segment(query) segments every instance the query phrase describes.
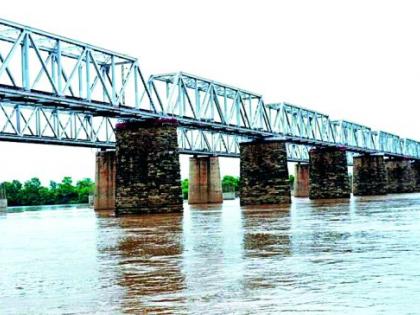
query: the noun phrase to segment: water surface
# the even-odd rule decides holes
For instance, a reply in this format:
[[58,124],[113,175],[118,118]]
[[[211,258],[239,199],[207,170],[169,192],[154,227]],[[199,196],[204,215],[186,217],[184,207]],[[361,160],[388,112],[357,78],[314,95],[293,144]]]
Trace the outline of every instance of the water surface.
[[283,208],[263,207],[240,208],[238,200],[226,201],[223,206],[193,207],[186,205],[184,213],[115,218],[108,212],[98,212],[82,207],[13,209],[7,213],[0,213],[0,314],[140,314],[144,313],[237,314],[269,313],[350,314],[420,314],[420,193],[382,197],[354,198],[349,201],[313,202],[306,199],[294,199],[292,205]]

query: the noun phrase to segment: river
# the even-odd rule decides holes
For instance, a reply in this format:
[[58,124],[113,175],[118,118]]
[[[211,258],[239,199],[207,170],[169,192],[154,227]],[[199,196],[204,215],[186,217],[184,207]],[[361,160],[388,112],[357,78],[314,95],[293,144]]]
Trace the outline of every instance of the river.
[[240,208],[238,200],[227,201],[221,206],[184,207],[184,213],[115,218],[110,212],[96,212],[83,206],[64,207],[12,208],[6,213],[0,213],[0,314],[141,314],[145,313],[182,314],[273,314],[281,312],[285,314],[420,314],[420,193],[363,198],[353,198],[349,201],[315,202],[304,199],[294,199],[292,205],[281,208],[265,207]]

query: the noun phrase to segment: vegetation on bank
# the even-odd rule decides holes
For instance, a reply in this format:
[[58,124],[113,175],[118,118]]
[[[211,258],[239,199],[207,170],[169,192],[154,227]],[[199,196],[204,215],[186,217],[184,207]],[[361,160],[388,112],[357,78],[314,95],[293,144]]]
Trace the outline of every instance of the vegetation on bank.
[[[222,182],[222,188],[223,192],[238,192],[239,190],[239,177],[232,176],[228,175],[227,175],[223,177]],[[184,199],[188,199],[189,181],[188,179],[183,179],[181,182],[182,191]]]
[[291,175],[290,173],[289,178],[289,182],[292,189],[294,184],[295,179],[294,175]]
[[[88,203],[89,195],[94,193],[95,185],[91,179],[87,178],[79,181],[74,184],[72,177],[66,177],[59,183],[51,180],[48,187],[43,186],[38,178],[35,177],[23,183],[17,180],[9,182],[4,182],[0,187],[0,198],[5,197],[8,199],[8,206],[15,206],[49,205],[62,204]],[[239,186],[240,178],[235,176],[225,175],[222,180],[222,188],[223,192],[239,192]],[[181,182],[182,191],[184,199],[188,199],[188,189],[189,184],[188,179],[183,179]],[[289,182],[293,187],[294,179],[294,175],[289,175]]]
[[[236,192],[236,194],[239,190],[240,177],[227,175],[223,177],[222,182],[222,188],[223,192]],[[181,182],[183,196],[184,200],[188,198],[188,193],[189,183],[188,179],[183,179]],[[289,182],[291,186],[292,187],[293,187],[294,181],[295,179],[293,175],[289,175]]]
[[88,178],[78,181],[74,186],[72,177],[64,177],[60,183],[51,180],[49,187],[43,187],[39,179],[35,177],[22,184],[19,180],[14,180],[10,182],[4,182],[3,185],[8,201],[8,206],[21,206],[44,205],[66,204],[81,203],[88,203],[89,196],[94,190],[94,182]]
[[4,186],[0,184],[0,199],[6,199],[6,191]]

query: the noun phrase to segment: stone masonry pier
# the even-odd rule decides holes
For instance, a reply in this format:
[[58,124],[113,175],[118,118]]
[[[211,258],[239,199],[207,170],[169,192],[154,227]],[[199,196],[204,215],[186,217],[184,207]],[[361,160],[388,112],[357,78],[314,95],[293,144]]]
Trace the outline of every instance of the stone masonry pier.
[[416,182],[416,186],[415,190],[416,192],[420,192],[420,162],[419,160],[412,162],[412,166],[415,174]]
[[156,213],[181,212],[183,208],[182,192],[180,182],[180,169],[177,139],[177,121],[170,119],[156,119],[140,122],[127,122],[116,125],[116,154],[117,158],[116,177],[116,215],[133,214]]
[[284,141],[274,140],[257,140],[240,144],[240,205],[247,205],[272,204],[279,204],[290,203],[291,199],[291,195],[288,175],[286,146]]
[[387,174],[385,166],[384,156],[372,155],[362,155],[360,156],[355,156],[353,159],[353,194],[356,196],[381,195],[387,194]]
[[96,172],[95,176],[96,187],[94,199],[94,210],[115,210],[115,185],[116,177],[115,179],[116,167],[116,153],[113,149],[112,151],[101,151],[96,153]]
[[294,194],[295,197],[309,197],[309,164],[299,164],[296,164],[295,169]]
[[389,158],[385,161],[385,165],[387,174],[388,193],[410,193],[416,191],[416,173],[411,161],[407,159],[399,158]]
[[340,148],[331,148],[317,147],[310,150],[309,155],[310,164],[309,175],[309,195],[310,199],[325,199],[348,198],[350,197],[350,186],[348,173],[346,151]]
[[223,203],[223,195],[220,175],[219,158],[217,157],[191,157],[189,161],[189,182],[188,203],[191,204],[216,203]]

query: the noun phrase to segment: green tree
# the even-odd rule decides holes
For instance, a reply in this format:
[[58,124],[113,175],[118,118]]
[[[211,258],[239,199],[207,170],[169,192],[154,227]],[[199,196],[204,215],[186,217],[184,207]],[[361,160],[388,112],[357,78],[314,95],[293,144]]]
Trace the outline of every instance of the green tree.
[[9,206],[18,206],[22,204],[20,199],[21,195],[22,185],[18,180],[14,180],[11,182],[5,182],[3,183],[6,193],[6,197],[8,201]]
[[39,179],[34,177],[23,184],[16,180],[9,182],[4,182],[3,186],[5,190],[9,206],[34,205],[50,205],[57,204],[80,203],[87,203],[89,194],[93,192],[95,184],[91,179],[87,178],[81,180],[76,183],[76,186],[73,185],[73,181],[71,177],[64,177],[61,183],[57,183],[54,181],[50,181],[49,187],[43,187]]
[[76,185],[76,189],[78,196],[78,203],[87,203],[89,198],[89,195],[94,192],[95,185],[93,181],[89,178],[85,178],[85,179],[78,181]]
[[49,187],[50,197],[52,201],[52,204],[56,204],[58,203],[57,199],[58,199],[57,195],[58,193],[57,191],[58,187],[58,183],[54,181],[50,181]]
[[62,182],[57,185],[56,194],[56,204],[60,204],[77,203],[78,199],[78,193],[76,189],[73,185],[73,181],[71,177],[64,177],[62,181]]
[[39,191],[39,195],[40,205],[51,205],[55,204],[55,196],[53,192],[48,188],[46,187],[40,187]]
[[34,177],[24,183],[23,188],[19,197],[21,199],[22,205],[41,205],[42,201],[40,196],[41,184],[39,178]]
[[6,192],[4,184],[2,184],[4,183],[0,184],[0,199],[6,199]]
[[183,179],[181,182],[182,193],[183,195],[183,199],[188,199],[189,182],[189,180],[187,179]]
[[293,188],[295,179],[294,175],[290,174],[289,177],[289,183],[292,188]]
[[235,191],[236,193],[239,189],[239,177],[232,176],[228,175],[225,175],[222,180],[222,188],[223,192],[230,192]]

